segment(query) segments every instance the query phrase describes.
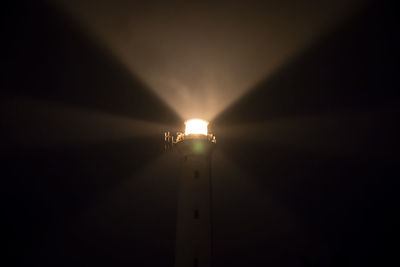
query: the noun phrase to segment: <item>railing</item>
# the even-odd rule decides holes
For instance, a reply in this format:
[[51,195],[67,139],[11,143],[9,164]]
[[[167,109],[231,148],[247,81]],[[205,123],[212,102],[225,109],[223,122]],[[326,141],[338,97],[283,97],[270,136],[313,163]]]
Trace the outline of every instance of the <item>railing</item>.
[[181,132],[177,132],[176,137],[176,138],[169,133],[171,132],[166,132],[165,131],[164,136],[165,151],[171,150],[173,146],[178,143],[188,139],[195,139],[197,138],[206,139],[212,143],[216,143],[216,139],[215,135],[211,134],[206,135],[193,135],[195,134],[185,135],[185,134]]

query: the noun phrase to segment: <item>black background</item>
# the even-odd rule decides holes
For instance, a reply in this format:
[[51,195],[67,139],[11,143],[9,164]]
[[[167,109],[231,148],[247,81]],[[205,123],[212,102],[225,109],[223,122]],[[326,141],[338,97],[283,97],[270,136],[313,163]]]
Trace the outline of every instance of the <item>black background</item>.
[[[370,6],[301,54],[228,108],[212,122],[219,143],[213,159],[215,251],[215,266],[398,266],[398,207],[399,161],[398,98],[397,15],[393,3],[381,1]],[[180,118],[129,72],[105,49],[89,37],[63,13],[44,3],[20,2],[6,7],[2,16],[1,143],[2,211],[4,256],[1,260],[5,266],[173,266],[175,229],[176,192],[179,161],[176,153],[163,153],[162,131],[139,137],[87,142],[43,145],[30,138],[34,133],[45,136],[53,134],[45,131],[59,116],[50,107],[28,104],[34,102],[51,103],[168,125],[172,129],[181,123]],[[46,113],[53,113],[55,120],[34,120],[29,114],[39,107]],[[63,116],[53,128],[67,129],[77,127],[72,114],[67,120]]]

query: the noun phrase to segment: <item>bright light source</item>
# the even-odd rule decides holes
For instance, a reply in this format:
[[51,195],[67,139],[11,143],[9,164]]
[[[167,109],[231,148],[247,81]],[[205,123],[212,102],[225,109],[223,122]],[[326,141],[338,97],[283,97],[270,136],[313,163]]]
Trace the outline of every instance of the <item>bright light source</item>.
[[207,130],[208,122],[203,120],[197,119],[190,119],[192,120],[187,120],[185,123],[185,135],[194,134],[207,135]]

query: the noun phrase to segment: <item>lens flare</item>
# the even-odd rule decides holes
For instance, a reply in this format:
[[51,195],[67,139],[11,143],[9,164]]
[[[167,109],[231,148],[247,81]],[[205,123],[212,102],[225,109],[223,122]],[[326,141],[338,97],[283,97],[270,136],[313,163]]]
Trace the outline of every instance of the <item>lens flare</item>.
[[207,135],[207,130],[208,122],[200,119],[190,119],[192,120],[187,120],[185,123],[185,135],[195,134],[206,135]]

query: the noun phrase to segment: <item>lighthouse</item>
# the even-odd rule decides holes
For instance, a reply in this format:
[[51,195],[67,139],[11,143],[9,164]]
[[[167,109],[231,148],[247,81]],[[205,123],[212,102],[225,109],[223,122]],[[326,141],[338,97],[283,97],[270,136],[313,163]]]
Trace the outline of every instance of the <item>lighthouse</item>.
[[179,180],[178,200],[177,207],[176,238],[175,267],[209,267],[212,263],[212,195],[211,170],[211,157],[216,141],[215,136],[208,132],[208,122],[197,119],[185,121],[185,133],[177,133],[176,140],[167,133],[165,134],[166,148],[173,148],[178,150],[181,156],[181,168]]

